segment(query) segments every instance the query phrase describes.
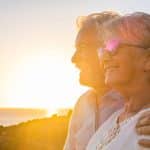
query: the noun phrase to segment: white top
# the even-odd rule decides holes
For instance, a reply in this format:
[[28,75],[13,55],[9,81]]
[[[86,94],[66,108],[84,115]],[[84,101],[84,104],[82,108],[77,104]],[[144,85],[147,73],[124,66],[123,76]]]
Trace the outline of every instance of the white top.
[[[85,150],[88,143],[90,139],[94,134],[98,127],[106,120],[117,110],[118,110],[123,107],[123,98],[118,94],[116,92],[110,91],[103,96],[98,97],[94,91],[92,90],[90,90],[88,91],[80,97],[75,106],[73,112],[69,125],[69,128],[68,133],[64,147],[64,150]],[[98,100],[103,101],[100,106],[100,107],[97,106],[97,102]]]
[[[150,111],[150,108],[146,109],[145,109],[139,112],[135,115],[124,121],[120,123],[120,124],[118,127],[117,120],[118,116],[120,115],[123,110],[123,109],[120,110],[114,113],[97,131],[90,140],[87,146],[86,150],[147,150],[150,148],[144,148],[139,146],[138,143],[139,138],[143,138],[141,135],[140,137],[136,134],[135,127],[137,122],[140,116],[147,111]],[[144,136],[144,138],[146,138],[150,139],[149,137]]]

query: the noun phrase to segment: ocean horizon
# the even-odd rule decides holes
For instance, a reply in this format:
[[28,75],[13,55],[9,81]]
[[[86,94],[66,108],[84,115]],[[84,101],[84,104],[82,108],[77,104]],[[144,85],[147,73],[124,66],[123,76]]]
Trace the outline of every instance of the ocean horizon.
[[7,126],[16,125],[23,122],[27,122],[27,121],[36,119],[45,118],[47,117],[48,113],[46,109],[34,108],[0,108],[0,125],[3,126]]

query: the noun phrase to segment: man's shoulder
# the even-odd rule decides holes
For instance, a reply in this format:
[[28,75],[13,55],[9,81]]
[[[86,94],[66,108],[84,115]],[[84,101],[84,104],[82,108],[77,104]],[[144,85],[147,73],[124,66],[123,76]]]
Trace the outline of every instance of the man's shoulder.
[[82,94],[79,98],[79,99],[83,98],[81,99],[91,97],[96,97],[97,95],[95,90],[94,89],[90,89],[88,90]]
[[92,89],[90,89],[88,90],[81,95],[78,99],[76,103],[74,108],[75,110],[78,109],[78,110],[83,109],[85,108],[94,106],[96,103],[97,96],[95,91]]
[[72,128],[78,128],[76,129],[80,128],[81,124],[84,124],[85,120],[94,112],[96,104],[96,92],[95,94],[94,90],[91,90],[91,89],[87,91],[82,94],[77,101],[74,107],[71,120],[72,120],[71,122],[71,126],[75,126]]
[[88,90],[81,95],[78,100],[77,103],[84,103],[89,102],[95,100],[96,100],[97,96],[96,91],[94,89],[90,89]]

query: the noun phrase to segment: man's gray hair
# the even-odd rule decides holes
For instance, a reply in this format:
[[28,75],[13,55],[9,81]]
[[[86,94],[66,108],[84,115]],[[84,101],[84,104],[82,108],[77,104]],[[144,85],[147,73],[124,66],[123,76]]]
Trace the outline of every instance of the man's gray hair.
[[109,11],[102,11],[104,12],[97,13],[93,13],[87,16],[79,16],[76,21],[77,27],[80,29],[83,27],[89,26],[90,24],[94,24],[96,23],[100,25],[104,23],[104,22],[114,18],[116,18],[120,16],[117,12]]

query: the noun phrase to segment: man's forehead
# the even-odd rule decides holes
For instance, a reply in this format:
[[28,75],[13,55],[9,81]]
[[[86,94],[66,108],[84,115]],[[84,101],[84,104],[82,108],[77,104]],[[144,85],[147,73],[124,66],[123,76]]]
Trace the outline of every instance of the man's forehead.
[[90,28],[90,29],[87,28],[83,29],[85,28],[81,29],[80,30],[77,35],[76,39],[76,43],[77,45],[81,43],[88,43],[92,42],[92,43],[96,41],[97,39],[97,33],[95,29],[93,28],[94,29]]

